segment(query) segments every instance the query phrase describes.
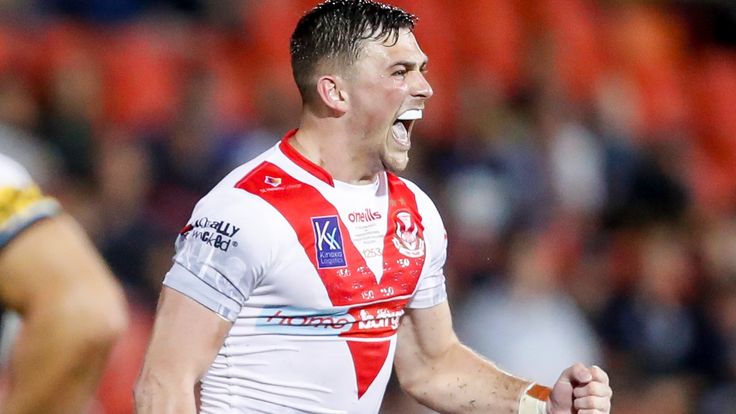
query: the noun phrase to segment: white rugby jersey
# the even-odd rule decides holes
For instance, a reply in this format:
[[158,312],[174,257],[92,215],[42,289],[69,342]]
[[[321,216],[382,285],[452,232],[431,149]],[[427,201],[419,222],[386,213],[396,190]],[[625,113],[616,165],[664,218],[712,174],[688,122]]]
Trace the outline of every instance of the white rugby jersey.
[[33,223],[42,218],[57,214],[59,210],[59,205],[54,199],[44,196],[39,188],[34,182],[26,170],[20,164],[0,153],[0,248],[4,247],[14,237]]
[[201,413],[377,413],[390,375],[396,343],[396,331],[405,307],[427,308],[446,300],[443,267],[446,255],[446,234],[439,215],[431,200],[412,183],[384,172],[373,185],[357,186],[334,181],[326,171],[303,157],[288,142],[296,131],[291,131],[280,143],[253,160],[235,169],[196,205],[191,219],[177,239],[174,263],[163,283],[195,300],[234,324],[202,382]]

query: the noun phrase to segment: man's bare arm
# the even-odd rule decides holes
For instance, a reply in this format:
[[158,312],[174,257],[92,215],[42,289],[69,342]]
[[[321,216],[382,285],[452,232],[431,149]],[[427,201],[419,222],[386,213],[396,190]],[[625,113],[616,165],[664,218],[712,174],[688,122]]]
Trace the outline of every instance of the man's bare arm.
[[67,215],[60,215],[37,222],[15,237],[0,253],[0,302],[21,314],[23,325],[14,347],[9,376],[10,386],[0,411],[10,414],[51,412],[77,414],[88,404],[95,390],[111,349],[126,326],[127,318],[124,296],[107,267],[77,223]]
[[395,361],[396,373],[403,389],[422,404],[442,413],[504,413],[514,414],[518,412],[519,398],[529,383],[504,372],[460,343],[453,330],[448,304],[445,302],[429,309],[409,309],[402,319],[398,334],[398,342]]
[[576,364],[563,371],[552,389],[535,385],[530,382],[513,376],[501,370],[460,343],[453,331],[449,307],[446,302],[431,308],[408,310],[400,325],[395,365],[398,378],[403,388],[418,401],[442,413],[453,413],[546,414],[569,414],[581,412],[588,414],[605,414],[610,412],[611,391],[606,373],[596,366],[589,368],[581,364]]
[[166,414],[170,413],[183,414],[195,414],[195,403],[194,388],[197,382],[210,366],[232,324],[192,299],[168,287],[164,287],[160,299],[151,340],[135,391],[137,414]]

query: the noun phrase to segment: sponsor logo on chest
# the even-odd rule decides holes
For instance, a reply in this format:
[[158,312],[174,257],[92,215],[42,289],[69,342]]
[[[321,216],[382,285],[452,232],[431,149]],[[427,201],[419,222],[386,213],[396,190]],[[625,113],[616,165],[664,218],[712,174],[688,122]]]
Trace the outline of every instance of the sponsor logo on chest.
[[316,254],[317,264],[319,269],[345,267],[347,264],[343,242],[343,237],[339,225],[338,216],[333,216],[313,217],[311,220],[315,238]]
[[354,317],[345,311],[338,312],[325,310],[314,310],[292,307],[288,307],[268,308],[264,308],[258,318],[256,324],[258,330],[276,333],[301,334],[304,335],[338,335],[351,329],[355,321]]
[[289,306],[268,308],[263,308],[256,322],[256,330],[277,333],[283,333],[307,335],[337,335],[346,334],[351,335],[384,337],[392,334],[398,329],[403,312],[404,301],[384,303],[384,305],[376,304],[339,310],[315,309],[307,309]]

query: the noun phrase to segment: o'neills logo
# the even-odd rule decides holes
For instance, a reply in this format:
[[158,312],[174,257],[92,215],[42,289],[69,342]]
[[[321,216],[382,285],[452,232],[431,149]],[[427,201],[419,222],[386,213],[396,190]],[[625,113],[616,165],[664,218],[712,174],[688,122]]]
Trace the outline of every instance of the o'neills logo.
[[374,221],[382,218],[382,215],[377,211],[373,211],[367,207],[364,211],[358,212],[351,212],[348,216],[348,220],[353,223],[361,223]]
[[416,258],[424,255],[424,241],[419,233],[419,228],[416,222],[414,222],[411,213],[404,211],[400,211],[395,215],[396,229],[395,234],[392,240],[399,252],[408,257]]

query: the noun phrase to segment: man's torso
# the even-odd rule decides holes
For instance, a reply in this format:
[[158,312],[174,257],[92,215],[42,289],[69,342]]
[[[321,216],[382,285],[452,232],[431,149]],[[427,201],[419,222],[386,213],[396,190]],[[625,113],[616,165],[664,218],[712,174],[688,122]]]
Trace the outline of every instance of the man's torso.
[[[384,173],[373,186],[354,186],[334,182],[274,148],[270,154],[240,168],[222,182],[226,194],[218,201],[218,187],[209,196],[209,204],[230,206],[223,216],[216,216],[217,208],[198,207],[179,239],[180,248],[176,260],[192,272],[209,274],[210,264],[200,268],[185,261],[194,256],[217,254],[224,261],[207,280],[243,304],[219,313],[225,317],[237,311],[234,324],[203,383],[203,412],[274,412],[377,413],[390,374],[400,317],[412,299],[424,270],[430,243],[425,227],[431,222],[430,234],[442,236],[441,223],[423,219],[420,204],[414,191],[401,179]],[[418,306],[429,306],[444,299],[444,285],[432,287],[436,297]],[[245,280],[217,275],[245,274]],[[176,283],[166,283],[177,289]]]

